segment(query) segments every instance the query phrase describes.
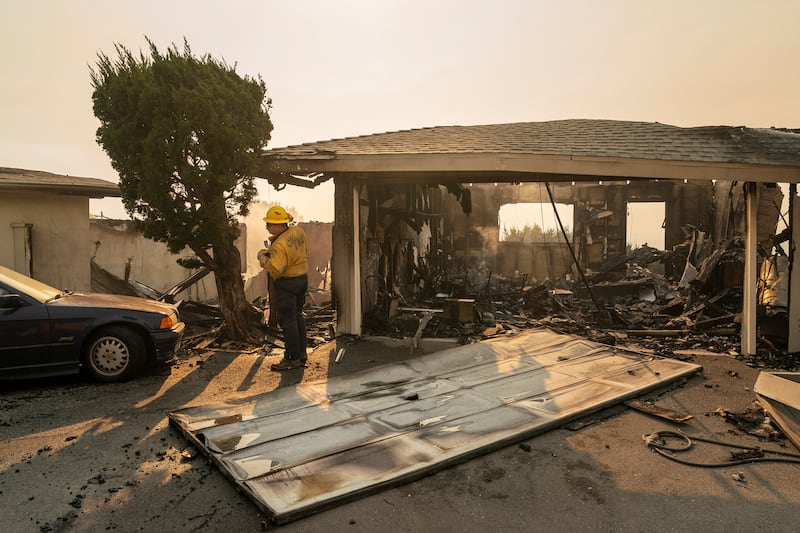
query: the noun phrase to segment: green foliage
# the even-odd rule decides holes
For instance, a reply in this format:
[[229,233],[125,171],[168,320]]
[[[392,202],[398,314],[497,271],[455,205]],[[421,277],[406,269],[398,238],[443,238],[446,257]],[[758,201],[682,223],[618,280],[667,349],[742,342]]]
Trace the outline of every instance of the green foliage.
[[195,257],[190,258],[180,258],[176,259],[177,264],[187,269],[193,270],[201,268],[204,264],[202,261]]
[[148,38],[150,56],[140,52],[138,56],[119,44],[115,44],[116,60],[101,53],[91,73],[93,109],[101,124],[97,131],[97,141],[106,152],[119,175],[123,202],[126,210],[146,237],[166,243],[171,252],[177,253],[187,245],[202,257],[210,247],[230,245],[238,235],[238,217],[247,215],[248,207],[256,192],[253,177],[257,171],[261,150],[268,141],[273,127],[269,115],[270,104],[263,79],[238,76],[234,67],[208,56],[194,57],[186,40],[181,53],[173,43],[163,55]]
[[[526,225],[520,229],[518,226],[508,227],[504,228],[501,237],[502,241],[533,243],[548,243],[565,242],[563,235],[560,231],[554,228],[549,228],[543,231],[539,225],[535,224],[533,225]],[[565,227],[565,230],[568,234],[570,229]]]

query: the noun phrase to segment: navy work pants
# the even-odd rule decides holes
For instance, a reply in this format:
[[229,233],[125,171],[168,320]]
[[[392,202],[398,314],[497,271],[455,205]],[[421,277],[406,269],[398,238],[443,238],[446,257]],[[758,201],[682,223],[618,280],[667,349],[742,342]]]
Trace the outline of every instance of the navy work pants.
[[275,279],[275,308],[277,312],[277,320],[284,334],[285,350],[285,360],[306,360],[306,349],[307,345],[306,326],[303,310],[308,284],[308,278],[305,274],[300,276]]

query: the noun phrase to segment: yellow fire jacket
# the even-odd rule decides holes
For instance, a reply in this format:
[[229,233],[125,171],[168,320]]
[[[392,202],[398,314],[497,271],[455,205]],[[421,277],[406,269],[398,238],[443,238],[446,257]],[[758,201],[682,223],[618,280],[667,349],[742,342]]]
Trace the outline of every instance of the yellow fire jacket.
[[258,253],[259,263],[274,278],[299,276],[308,272],[307,253],[307,244],[305,232],[297,226],[290,226],[289,228],[271,239],[269,253]]

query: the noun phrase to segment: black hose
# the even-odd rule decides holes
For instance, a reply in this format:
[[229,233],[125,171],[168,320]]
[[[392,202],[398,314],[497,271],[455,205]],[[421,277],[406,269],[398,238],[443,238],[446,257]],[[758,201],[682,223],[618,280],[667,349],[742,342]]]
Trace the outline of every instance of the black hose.
[[[699,437],[694,440],[747,450],[774,454],[780,457],[755,457],[730,461],[723,463],[700,463],[684,460],[672,454],[676,452],[684,452],[689,450],[693,447],[693,443],[689,436],[677,431],[663,430],[651,434],[643,435],[643,439],[648,447],[662,456],[684,465],[708,468],[718,468],[745,464],[769,462],[791,463],[800,464],[800,455],[771,450],[765,450],[759,447],[742,446],[721,441]],[[681,445],[671,446],[666,443],[665,437],[681,440]]]

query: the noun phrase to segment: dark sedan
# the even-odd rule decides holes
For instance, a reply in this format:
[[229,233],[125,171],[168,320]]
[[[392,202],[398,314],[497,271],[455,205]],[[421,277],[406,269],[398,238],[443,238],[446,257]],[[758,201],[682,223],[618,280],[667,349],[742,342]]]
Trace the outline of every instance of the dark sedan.
[[112,382],[126,381],[140,372],[146,365],[171,358],[179,348],[185,327],[174,305],[135,297],[94,293],[76,293],[59,290],[0,265],[0,379],[41,377],[77,373],[82,370],[96,380]]

